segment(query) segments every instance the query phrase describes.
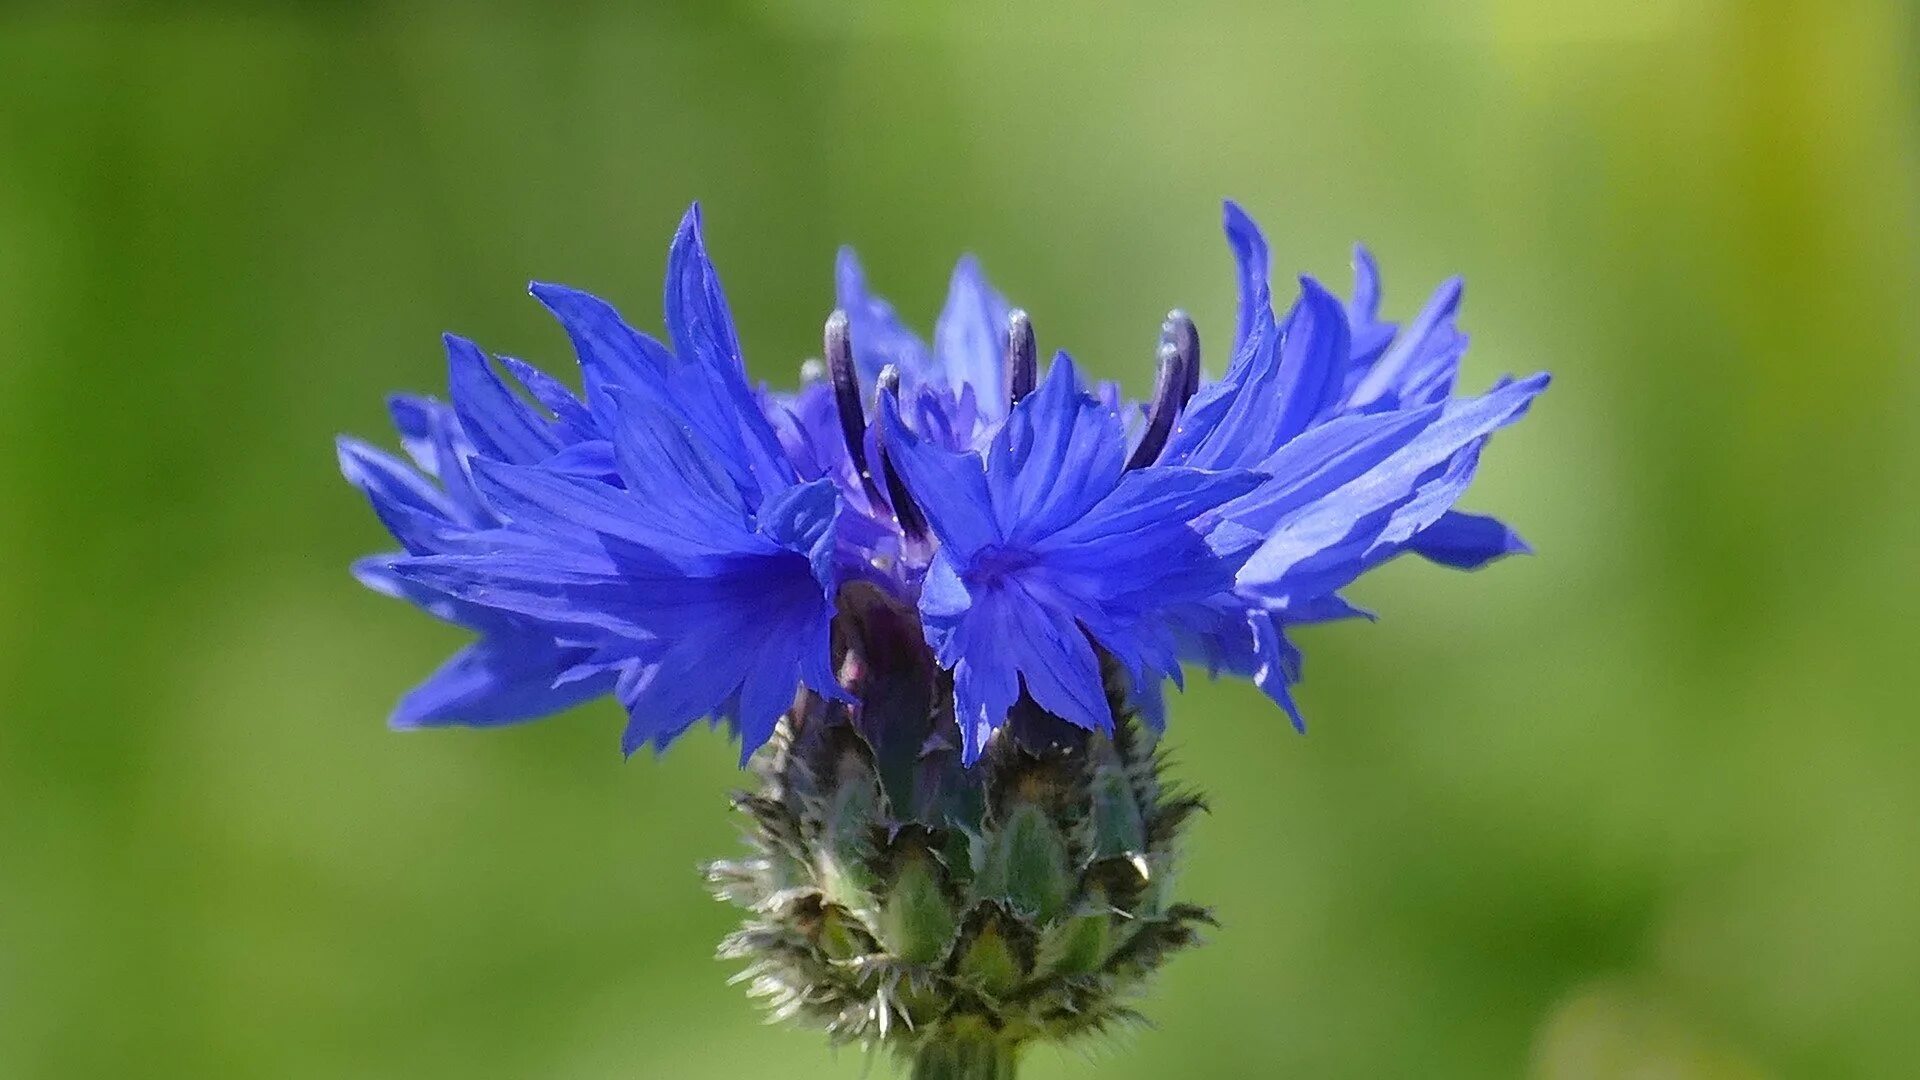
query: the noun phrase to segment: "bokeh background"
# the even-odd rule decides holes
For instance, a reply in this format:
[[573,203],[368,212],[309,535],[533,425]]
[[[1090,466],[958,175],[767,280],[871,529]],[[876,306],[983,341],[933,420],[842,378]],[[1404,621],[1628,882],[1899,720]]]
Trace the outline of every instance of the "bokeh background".
[[1214,802],[1191,847],[1187,893],[1219,908],[1216,944],[1175,963],[1148,1004],[1158,1028],[1112,1045],[1036,1054],[1031,1077],[1886,1077],[1912,1075],[1920,1009],[1920,748],[1913,708],[1920,622],[1920,36],[1909,3],[1582,2],[954,5],[745,0],[668,9],[639,4],[11,5],[0,14],[0,1077],[862,1077],[865,1060],[758,1022],[709,951],[733,917],[704,895],[695,864],[733,850],[733,749],[711,734],[623,764],[610,703],[509,732],[389,733],[389,704],[458,643],[458,633],[354,586],[344,567],[385,538],[332,463],[336,431],[384,438],[383,394],[441,385],[440,331],[564,366],[564,339],[520,289],[534,276],[592,287],[653,326],[666,243],[680,210],[698,196],[756,373],[784,381],[817,344],[837,244],[858,244],[878,285],[925,327],[957,253],[972,249],[1055,345],[1144,392],[1160,314],[1177,303],[1223,339],[1233,295],[1217,200],[1240,198],[1268,227],[1279,264],[1345,283],[1349,244],[1373,244],[1402,318],[1449,272],[1468,277],[1469,384],[1546,366],[1559,380],[1528,421],[1496,440],[1469,505],[1509,516],[1541,552],[1470,576],[1396,563],[1357,590],[1385,619],[1306,632],[1311,735],[1301,739],[1246,685],[1200,685],[1175,707],[1180,767]]

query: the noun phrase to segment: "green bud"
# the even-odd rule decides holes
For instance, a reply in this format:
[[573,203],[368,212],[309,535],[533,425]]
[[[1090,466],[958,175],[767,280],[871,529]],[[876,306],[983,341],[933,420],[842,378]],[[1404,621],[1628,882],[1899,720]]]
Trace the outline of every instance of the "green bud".
[[888,893],[878,924],[883,942],[892,954],[909,963],[922,964],[932,963],[945,954],[957,924],[952,903],[943,887],[938,867],[933,858],[923,852],[914,852],[904,859]]
[[1025,979],[1025,967],[1003,931],[998,917],[986,919],[978,932],[966,946],[958,967],[958,974],[961,979],[992,997],[1004,997],[1016,990]]
[[1054,974],[1071,975],[1087,974],[1098,970],[1111,951],[1113,912],[1106,907],[1104,892],[1096,887],[1090,891],[1079,913],[1050,925],[1043,934],[1037,963],[1041,970]]
[[870,866],[874,851],[873,837],[881,822],[883,796],[873,769],[854,754],[846,752],[835,765],[836,783],[827,793],[819,855],[823,890],[829,898],[850,908],[865,910],[872,906],[872,893],[878,881]]
[[1098,857],[1121,857],[1136,856],[1147,850],[1146,826],[1132,784],[1122,771],[1113,767],[1101,767],[1092,784],[1091,823],[1093,835],[1093,856]]
[[1025,802],[1016,804],[997,832],[990,838],[976,888],[977,895],[991,899],[1006,899],[1016,908],[1045,924],[1063,912],[1075,884],[1069,866],[1069,853],[1063,833],[1040,806]]
[[874,942],[857,920],[847,910],[836,905],[827,905],[821,911],[815,933],[815,938],[822,952],[831,960],[844,961],[868,954],[873,948]]

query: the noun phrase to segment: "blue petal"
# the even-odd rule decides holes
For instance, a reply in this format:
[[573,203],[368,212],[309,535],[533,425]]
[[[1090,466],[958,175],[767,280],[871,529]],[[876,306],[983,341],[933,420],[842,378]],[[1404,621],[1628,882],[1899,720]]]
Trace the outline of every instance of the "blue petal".
[[1337,593],[1329,593],[1289,604],[1286,610],[1286,619],[1289,624],[1310,624],[1345,620],[1354,618],[1376,621],[1377,617],[1373,612],[1356,606]]
[[386,564],[393,574],[476,606],[521,616],[558,627],[577,627],[641,639],[651,638],[648,597],[639,594],[628,571],[606,554],[553,545],[528,545],[505,551],[396,558]]
[[350,436],[338,436],[335,442],[342,476],[355,486],[384,501],[444,518],[451,517],[453,512],[442,491],[419,473],[385,452]]
[[1531,554],[1531,549],[1521,537],[1505,524],[1491,517],[1450,510],[1428,527],[1415,534],[1408,544],[1408,549],[1438,564],[1465,570],[1477,569],[1507,555]]
[[913,382],[924,381],[933,369],[931,354],[920,338],[902,324],[891,305],[869,291],[862,268],[852,248],[844,246],[838,254],[836,265],[836,305],[848,314],[850,343],[864,385],[871,387],[881,370],[890,364],[898,367],[906,381]]
[[622,733],[621,750],[630,755],[649,743],[658,751],[663,750],[697,721],[711,715],[737,694],[738,685],[746,676],[751,659],[744,648],[724,649],[710,657],[698,657],[696,650],[714,643],[703,634],[669,649],[662,659],[631,665],[620,676],[614,692],[628,712],[630,721]]
[[725,442],[715,444],[707,430],[693,424],[658,395],[639,395],[618,388],[609,392],[616,406],[614,452],[625,486],[645,505],[667,514],[682,515],[686,520],[677,527],[723,535],[739,531],[750,502],[740,485],[744,478],[729,468]]
[[944,549],[966,559],[986,547],[1005,539],[994,513],[983,464],[978,454],[951,450],[916,436],[899,417],[897,405],[890,394],[880,399],[881,422],[889,458]]
[[1463,285],[1459,278],[1451,278],[1436,291],[1414,321],[1403,330],[1347,396],[1348,408],[1364,408],[1378,404],[1420,405],[1440,400],[1450,393],[1458,363],[1466,348],[1466,340],[1452,324],[1462,299]]
[[976,431],[983,422],[983,412],[980,406],[980,396],[972,385],[961,386],[957,392],[948,388],[931,384],[921,384],[912,395],[911,411],[912,425],[917,432],[939,445],[958,450],[971,449]]
[[1123,475],[1110,494],[1077,521],[1035,543],[1035,550],[1069,552],[1108,543],[1117,544],[1131,543],[1150,550],[1156,537],[1170,532],[1192,533],[1192,523],[1206,512],[1251,492],[1269,480],[1265,474],[1249,470],[1216,471],[1167,466],[1130,471]]
[[1124,635],[1143,630],[1140,613],[1202,599],[1231,586],[1239,562],[1210,548],[1194,525],[1196,518],[1254,490],[1267,479],[1261,474],[1243,471],[1216,472],[1161,466],[1127,473],[1113,492],[1079,521],[1032,545],[1048,581],[1057,589],[1104,611],[1129,611],[1120,633],[1105,633],[1095,626],[1095,636],[1116,651],[1124,649]]
[[1302,294],[1287,318],[1283,335],[1274,396],[1281,405],[1275,425],[1274,448],[1301,432],[1315,419],[1334,406],[1342,388],[1342,370],[1348,358],[1350,343],[1348,323],[1340,301],[1311,277],[1301,277]]
[[541,463],[541,467],[550,471],[594,479],[610,485],[621,486],[623,482],[620,477],[613,445],[609,440],[596,438],[579,442],[567,447]]
[[426,553],[441,550],[443,536],[455,526],[452,520],[457,512],[443,493],[410,468],[380,450],[345,436],[337,440],[339,464],[344,477],[366,495],[384,527],[411,552]]
[[1301,278],[1302,295],[1289,314],[1276,344],[1265,316],[1257,317],[1246,348],[1242,349],[1226,379],[1198,395],[1161,459],[1171,464],[1183,463],[1212,468],[1251,467],[1278,449],[1337,403],[1350,348],[1346,317],[1339,301],[1311,278]]
[[1238,322],[1234,344],[1236,354],[1251,339],[1263,314],[1270,320],[1272,303],[1269,282],[1270,253],[1264,237],[1254,220],[1237,204],[1230,200],[1224,203],[1223,214],[1224,229],[1235,256],[1238,274],[1239,296]]
[[[1241,571],[1239,590],[1275,604],[1330,591],[1399,549],[1398,544],[1439,518],[1465,488],[1479,443],[1494,430],[1519,418],[1549,380],[1542,374],[1475,398],[1404,414],[1353,417],[1323,425],[1316,433],[1335,427],[1375,437],[1358,439],[1344,455],[1320,456],[1321,469],[1300,474],[1288,468],[1291,446],[1276,455],[1274,489],[1265,490],[1229,509],[1237,523],[1263,532],[1267,538]],[[1365,465],[1358,476],[1326,493],[1326,473],[1344,476]]]
[[1298,680],[1299,654],[1286,640],[1274,618],[1260,613],[1252,613],[1249,617],[1249,625],[1252,631],[1255,663],[1248,676],[1258,688],[1283,709],[1297,732],[1304,734],[1306,729],[1304,717],[1291,694],[1290,684]]
[[970,764],[978,758],[989,736],[1002,725],[1023,687],[1044,710],[1089,730],[1111,730],[1113,720],[1094,652],[1083,631],[1070,617],[1030,601],[1016,586],[966,591],[942,554],[937,555],[928,577],[935,600],[921,606],[930,643],[934,644],[937,661],[954,671],[956,716],[961,728],[964,760]]
[[1248,338],[1238,346],[1225,374],[1219,381],[1201,387],[1180,415],[1158,460],[1161,464],[1212,467],[1242,461],[1253,461],[1272,449],[1269,438],[1261,438],[1255,429],[1259,418],[1271,416],[1273,403],[1264,399],[1257,387],[1271,383],[1277,371],[1280,333],[1269,311],[1258,312]]
[[1397,329],[1394,324],[1379,321],[1381,286],[1377,265],[1371,253],[1362,245],[1356,244],[1353,250],[1354,285],[1353,296],[1347,307],[1352,337],[1346,382],[1350,389],[1391,343]]
[[1071,359],[1061,352],[1038,388],[1014,407],[1004,425],[993,435],[986,461],[988,484],[1001,534],[1014,545],[1033,541],[1073,524],[1117,485],[1124,467],[1125,441],[1120,421],[1112,412],[1082,391]]
[[592,414],[570,389],[558,380],[530,364],[512,357],[502,357],[502,362],[533,398],[550,411],[563,426],[569,438],[563,441],[573,441],[595,437],[598,426]]
[[836,583],[834,566],[836,527],[841,508],[840,496],[833,483],[826,479],[795,486],[773,497],[760,507],[757,516],[761,533],[787,550],[806,555],[816,580],[830,599]]
[[713,518],[703,518],[697,508],[679,505],[664,513],[658,504],[649,504],[625,489],[612,487],[599,481],[540,468],[502,465],[482,462],[476,476],[489,500],[511,519],[516,529],[586,546],[595,542],[581,535],[583,529],[645,548],[688,573],[712,573],[747,535],[743,526],[736,522],[724,522],[724,533],[712,527]]
[[[1019,653],[1018,667],[1027,693],[1046,711],[1088,730],[1111,731],[1114,720],[1097,659],[1085,632],[1072,618],[1039,605],[1007,603],[1005,625],[1014,635],[1007,650]],[[986,620],[989,627],[1000,621]],[[985,606],[997,606],[990,599]]]
[[[737,359],[720,354],[711,334],[703,336],[683,327],[691,354],[677,358],[655,340],[632,329],[610,305],[588,294],[559,286],[536,284],[532,292],[559,318],[577,349],[597,430],[611,432],[619,429],[615,399],[619,394],[667,403],[682,423],[695,427],[740,488],[756,501],[762,491],[780,488],[793,479],[792,467],[740,371]],[[704,263],[693,238],[682,237],[673,256],[685,274],[701,280]]]
[[560,675],[579,662],[585,650],[565,647],[532,634],[485,638],[459,651],[421,685],[403,697],[390,720],[393,727],[402,729],[449,725],[496,726],[549,716],[608,692],[614,683],[611,674],[555,685]]
[[1364,245],[1356,244],[1353,249],[1354,289],[1348,310],[1356,325],[1371,324],[1378,321],[1381,299],[1381,283],[1376,260]]
[[645,649],[616,690],[631,717],[622,745],[629,753],[648,741],[661,748],[700,718],[731,711],[743,738],[743,760],[763,743],[801,685],[831,697],[846,697],[830,672],[832,596],[812,574],[809,562],[793,551],[739,562],[731,574],[695,581],[645,582],[661,632],[657,648]]
[[1006,300],[989,285],[977,260],[969,255],[959,260],[952,275],[948,296],[935,328],[935,352],[947,385],[956,391],[970,385],[987,415],[995,418],[1004,411],[1007,401],[1005,378],[1005,339],[1009,309]]
[[501,461],[529,463],[541,460],[561,447],[546,421],[536,415],[529,404],[513,393],[498,377],[484,353],[471,342],[450,333],[444,338],[448,354],[450,388],[453,406],[465,434],[481,453]]
[[831,385],[825,382],[813,382],[792,395],[776,395],[766,403],[765,412],[785,453],[794,463],[799,479],[815,479],[825,476],[843,476],[850,482],[858,482],[852,475],[851,461],[838,420],[837,405]]
[[1278,618],[1270,612],[1230,605],[1213,610],[1193,636],[1190,655],[1204,663],[1214,678],[1224,675],[1248,679],[1287,713],[1296,730],[1304,731],[1304,721],[1289,689],[1299,679],[1299,654],[1283,635]]
[[1439,419],[1439,407],[1424,410],[1343,416],[1314,427],[1261,462],[1260,470],[1272,478],[1251,494],[1234,502],[1224,512],[1227,523],[1264,539],[1291,516],[1308,511],[1346,485],[1359,480],[1403,448]]
[[[389,413],[404,451],[427,476],[438,476],[439,458],[434,446],[434,434],[443,417],[451,417],[451,408],[429,397],[396,393],[388,398]],[[452,424],[457,429],[457,420]]]
[[1130,687],[1129,699],[1141,718],[1156,733],[1164,733],[1167,723],[1167,705],[1165,691],[1165,680],[1160,678],[1150,678],[1135,683]]
[[797,669],[790,664],[783,669],[763,663],[748,670],[740,687],[736,708],[736,716],[741,741],[740,764],[744,766],[758,749],[770,739],[776,728],[780,717],[792,707],[801,681]]
[[989,445],[982,491],[978,456],[941,450],[914,439],[888,405],[882,405],[890,446],[898,441],[900,469],[917,497],[922,493],[943,545],[923,581],[920,614],[937,660],[955,673],[956,708],[967,753],[976,755],[1023,687],[1042,707],[1085,727],[1100,727],[1112,721],[1089,634],[1124,664],[1137,686],[1150,686],[1179,671],[1175,640],[1161,617],[1166,608],[1211,596],[1231,586],[1235,564],[1211,550],[1193,521],[1262,484],[1263,475],[1158,466],[1123,474],[1124,438],[1112,409],[1083,393],[1070,360],[1062,355],[1039,387],[1017,405]]
[[520,624],[516,618],[493,609],[478,607],[397,574],[391,567],[399,555],[378,555],[355,560],[350,571],[358,582],[376,593],[405,601],[443,621],[485,633],[514,628]]
[[665,304],[667,329],[679,362],[698,368],[701,378],[682,380],[675,387],[676,399],[692,421],[708,423],[714,436],[727,429],[731,435],[718,445],[739,461],[756,484],[755,499],[790,484],[796,476],[746,379],[744,364],[725,296],[704,244],[699,207],[696,203],[686,213],[669,253]]
[[477,455],[452,409],[443,407],[433,410],[429,417],[431,452],[435,461],[434,472],[454,509],[454,522],[474,530],[490,528],[499,525],[499,518],[479,494],[472,481],[471,466]]
[[1169,678],[1180,683],[1178,627],[1182,609],[1229,590],[1245,550],[1226,557],[1212,549],[1193,524],[1223,504],[1256,488],[1266,477],[1250,472],[1217,473],[1172,467],[1158,467],[1128,472],[1112,494],[1081,521],[1035,545],[1036,565],[1020,577],[1028,593],[1072,615],[1127,671],[1137,697]]
[[615,689],[631,717],[622,743],[629,752],[647,742],[661,748],[702,717],[726,716],[741,731],[748,754],[764,740],[803,683],[830,697],[844,694],[832,679],[830,654],[839,494],[830,479],[784,486],[756,504],[747,498],[758,486],[728,465],[741,446],[739,421],[716,412],[690,413],[683,404],[714,404],[712,365],[678,363],[641,389],[601,387],[614,433],[611,456],[624,486],[550,468],[481,463],[476,473],[487,498],[513,522],[496,544],[458,555],[393,560],[392,573],[465,603],[566,629],[570,638],[598,637],[598,650],[574,671],[619,672]]
[[664,306],[668,335],[678,358],[717,370],[744,371],[744,364],[730,312],[718,275],[706,252],[702,231],[700,209],[697,202],[686,211],[670,249],[666,280]]
[[740,760],[743,765],[771,737],[781,716],[792,707],[800,686],[828,698],[850,703],[854,699],[839,684],[831,669],[831,607],[809,613],[801,612],[790,626],[778,629],[783,639],[768,644],[768,658],[749,670],[738,695],[737,716],[742,744]]
[[561,285],[536,282],[529,286],[530,293],[551,312],[561,324],[578,356],[589,405],[597,417],[606,413],[606,390],[610,387],[642,388],[658,383],[676,363],[663,344],[629,326],[611,305],[588,293]]

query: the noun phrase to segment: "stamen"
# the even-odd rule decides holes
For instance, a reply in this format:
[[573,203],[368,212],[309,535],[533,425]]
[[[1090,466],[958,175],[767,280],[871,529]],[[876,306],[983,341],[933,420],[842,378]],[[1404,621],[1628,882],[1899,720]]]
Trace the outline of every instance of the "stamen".
[[1170,313],[1163,324],[1158,356],[1159,361],[1155,392],[1145,433],[1125,467],[1130,470],[1152,465],[1164,449],[1179,414],[1197,390],[1200,364],[1198,333],[1192,321],[1184,312],[1176,309]]
[[1196,325],[1183,309],[1172,309],[1162,324],[1162,341],[1172,340],[1183,356],[1190,358],[1184,368],[1185,377],[1184,390],[1185,398],[1189,399],[1198,390],[1201,371],[1200,356],[1200,342]]
[[863,410],[858,375],[851,348],[848,316],[844,310],[835,309],[829,316],[824,329],[824,355],[833,386],[842,436],[854,465],[870,498],[877,500],[878,494],[865,454],[866,421]]
[[1005,356],[1005,368],[1010,404],[1016,404],[1035,389],[1037,382],[1037,352],[1034,334],[1029,317],[1024,310],[1014,309],[1008,315],[1008,338]]
[[[887,452],[884,433],[878,443],[881,472],[884,476],[888,497],[904,537],[913,543],[924,543],[928,534],[925,516],[912,498],[890,461]],[[892,398],[897,410],[899,402],[900,375],[896,366],[891,364],[882,369],[877,381],[878,393]]]

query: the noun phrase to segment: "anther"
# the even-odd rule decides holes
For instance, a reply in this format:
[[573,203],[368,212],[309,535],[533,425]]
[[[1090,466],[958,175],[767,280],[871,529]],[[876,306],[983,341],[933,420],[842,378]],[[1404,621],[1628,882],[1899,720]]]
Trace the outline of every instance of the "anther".
[[878,496],[866,459],[865,448],[866,420],[862,406],[860,386],[851,347],[848,316],[844,310],[835,309],[829,316],[824,329],[824,357],[833,386],[841,432],[851,459],[870,497]]
[[[904,537],[913,543],[923,543],[927,536],[927,526],[925,518],[892,465],[887,450],[883,424],[881,437],[877,443],[880,461],[880,470],[884,477],[889,501],[893,507],[894,515]],[[898,413],[900,376],[896,366],[888,364],[881,372],[877,381],[877,393],[891,399]]]
[[1016,404],[1035,389],[1037,378],[1037,354],[1034,334],[1029,317],[1024,310],[1014,309],[1009,313],[1007,344],[1005,355],[1006,380],[1010,404]]
[[1196,325],[1183,309],[1173,309],[1168,314],[1162,325],[1162,340],[1173,342],[1184,358],[1184,395],[1189,399],[1198,390],[1201,371],[1200,356],[1200,342]]
[[1130,470],[1154,464],[1164,449],[1179,415],[1198,387],[1200,361],[1198,334],[1192,320],[1177,309],[1169,314],[1162,327],[1155,392],[1150,410],[1146,431],[1125,467]]

